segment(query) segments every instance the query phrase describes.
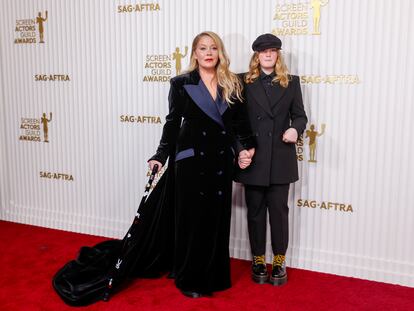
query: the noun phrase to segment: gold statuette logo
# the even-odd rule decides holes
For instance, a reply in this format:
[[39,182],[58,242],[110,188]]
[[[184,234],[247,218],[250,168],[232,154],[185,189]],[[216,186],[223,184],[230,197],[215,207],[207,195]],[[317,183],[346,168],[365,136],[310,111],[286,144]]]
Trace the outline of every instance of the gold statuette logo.
[[49,116],[49,120],[46,116],[46,112],[45,114],[44,112],[41,118],[41,122],[43,126],[44,141],[45,143],[49,143],[48,136],[48,123],[51,122],[52,118],[52,113],[50,112]]
[[316,163],[316,154],[317,138],[323,135],[325,131],[326,125],[324,124],[321,125],[321,131],[319,132],[315,130],[315,125],[311,123],[310,128],[310,129],[305,131],[305,138],[308,138],[309,150],[309,158],[308,162],[312,163]]
[[45,14],[45,18],[43,18],[41,12],[38,12],[38,16],[36,18],[36,22],[38,25],[39,36],[40,40],[39,43],[44,43],[44,21],[45,23],[48,17],[48,11],[46,11]]
[[313,30],[312,34],[315,35],[320,35],[320,23],[321,11],[321,7],[326,5],[328,4],[328,0],[324,1],[316,0],[312,0],[310,4],[313,12]]
[[273,18],[274,26],[272,33],[278,36],[295,35],[320,35],[321,8],[327,5],[329,1],[327,0],[322,1],[320,0],[312,0],[309,2],[303,2],[293,1],[285,2],[282,4],[276,4],[275,10]]
[[297,160],[299,161],[303,161],[304,159],[304,139],[308,139],[309,157],[308,162],[311,163],[315,163],[317,162],[316,158],[317,138],[321,136],[325,133],[326,125],[327,124],[323,124],[322,123],[320,132],[317,131],[314,124],[311,124],[308,130],[305,131],[305,136],[301,135],[298,139],[297,143],[296,144],[296,148]]
[[28,19],[16,20],[15,32],[16,36],[14,42],[16,44],[30,44],[37,43],[37,36],[39,39],[38,43],[45,43],[44,36],[45,24],[48,18],[48,11],[46,10],[43,18],[42,12],[38,12],[38,15],[32,19]]
[[174,53],[172,55],[173,60],[175,60],[176,75],[178,75],[181,73],[182,63],[182,58],[183,58],[187,55],[188,51],[188,47],[186,45],[185,47],[185,53],[183,54],[180,53],[180,51],[179,47],[176,47],[176,49]]
[[52,120],[52,114],[50,111],[49,115],[49,119],[46,114],[47,113],[43,113],[41,118],[29,118],[21,117],[20,130],[24,132],[19,136],[19,140],[24,141],[42,142],[41,134],[41,130],[43,130],[43,143],[49,143],[49,124]]

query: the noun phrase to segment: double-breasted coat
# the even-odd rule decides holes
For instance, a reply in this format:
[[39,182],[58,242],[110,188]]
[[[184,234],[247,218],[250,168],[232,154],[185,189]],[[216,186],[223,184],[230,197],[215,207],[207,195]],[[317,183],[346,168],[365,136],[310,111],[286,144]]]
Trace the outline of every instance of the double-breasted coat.
[[[70,305],[86,305],[104,297],[109,279],[116,278],[112,285],[118,288],[126,278],[152,276],[158,276],[164,272],[171,270],[176,279],[176,286],[182,290],[209,293],[230,287],[229,238],[233,171],[235,154],[242,148],[249,149],[255,146],[255,140],[251,133],[245,104],[239,102],[229,105],[219,97],[214,101],[196,70],[172,79],[169,97],[169,110],[163,130],[161,141],[156,153],[151,159],[157,160],[164,164],[169,157],[169,167],[145,202],[141,203],[139,210],[130,228],[122,241],[112,240],[99,243],[91,248],[82,248],[77,259],[67,263],[54,276],[53,285],[58,294]],[[118,272],[113,274],[114,265]]]
[[238,151],[236,140],[241,148],[249,149],[255,146],[255,140],[252,136],[244,103],[227,104],[219,95],[215,101],[202,81],[197,70],[172,78],[169,96],[169,110],[159,146],[156,153],[151,159],[164,163],[169,156],[169,171],[173,170],[175,178],[175,233],[174,270],[177,288],[204,293],[230,288],[229,249],[229,242],[232,188],[235,155]]
[[259,186],[268,186],[272,184],[286,184],[294,182],[298,180],[298,169],[295,144],[283,142],[282,138],[285,131],[291,127],[296,129],[300,136],[306,127],[307,119],[304,109],[300,85],[298,76],[291,75],[289,83],[287,88],[282,87],[278,82],[272,87],[276,88],[275,96],[269,99],[259,78],[252,83],[245,84],[244,89],[247,108],[250,122],[252,130],[257,142],[256,151],[252,162],[250,166],[244,170],[238,170],[235,180],[245,184]]

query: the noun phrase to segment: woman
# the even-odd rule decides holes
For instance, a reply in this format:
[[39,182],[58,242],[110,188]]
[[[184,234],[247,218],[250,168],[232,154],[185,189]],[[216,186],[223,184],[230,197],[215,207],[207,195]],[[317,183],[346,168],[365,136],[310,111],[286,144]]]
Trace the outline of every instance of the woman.
[[[155,277],[171,270],[170,276],[175,277],[176,286],[188,297],[197,298],[230,287],[229,238],[233,168],[236,149],[239,155],[254,153],[255,141],[251,134],[245,107],[241,102],[242,85],[237,76],[229,71],[229,61],[220,38],[214,32],[204,32],[195,37],[192,47],[190,71],[172,79],[169,97],[169,110],[163,130],[161,141],[156,153],[148,162],[152,171],[156,163],[159,171],[169,157],[168,168],[146,200],[142,202],[131,226],[122,241],[116,240],[104,241],[92,247],[82,247],[77,259],[66,263],[53,277],[53,288],[68,305],[86,305],[101,299],[108,300],[112,291],[121,289],[121,285],[130,277]],[[244,170],[252,161],[247,158],[238,164]]]
[[[272,271],[269,282],[273,285],[281,285],[287,282],[287,276],[285,266],[285,256],[288,245],[288,200],[289,184],[298,180],[298,172],[295,143],[306,127],[307,119],[303,105],[299,77],[290,75],[283,61],[281,51],[282,40],[271,34],[263,34],[254,41],[252,47],[254,52],[250,60],[249,72],[244,75],[246,102],[249,117],[253,132],[257,140],[257,148],[251,165],[245,170],[237,172],[236,180],[245,184],[245,196],[248,213],[248,225],[251,250],[253,254],[252,275],[253,281],[262,284],[268,281],[269,277],[265,262],[267,212],[269,212],[269,217],[273,255]],[[245,156],[241,156],[239,161],[244,161]]]
[[[169,97],[169,110],[159,146],[156,153],[148,162],[151,169],[157,164],[160,168],[170,156],[169,173],[175,173],[175,242],[173,270],[176,285],[184,295],[195,298],[230,287],[229,241],[234,153],[235,148],[239,153],[253,152],[255,142],[251,135],[244,104],[241,104],[242,86],[237,76],[229,70],[229,61],[222,42],[218,35],[212,32],[202,32],[193,40],[189,72],[172,79]],[[250,165],[248,159],[239,165],[243,169]]]

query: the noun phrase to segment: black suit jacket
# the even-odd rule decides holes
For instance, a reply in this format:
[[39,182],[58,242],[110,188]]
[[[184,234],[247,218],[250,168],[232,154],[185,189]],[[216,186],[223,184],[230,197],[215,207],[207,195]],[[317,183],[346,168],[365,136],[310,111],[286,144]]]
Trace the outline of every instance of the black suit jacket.
[[291,127],[296,129],[300,136],[306,127],[307,119],[303,104],[299,78],[300,77],[292,75],[287,88],[282,87],[278,82],[274,86],[277,91],[277,95],[269,101],[259,77],[255,82],[249,84],[245,84],[245,98],[252,131],[254,136],[256,136],[257,144],[256,152],[251,165],[246,169],[237,171],[235,180],[250,185],[267,186],[271,184],[284,184],[294,182],[298,180],[298,171],[295,144],[283,142],[282,137],[284,132]]

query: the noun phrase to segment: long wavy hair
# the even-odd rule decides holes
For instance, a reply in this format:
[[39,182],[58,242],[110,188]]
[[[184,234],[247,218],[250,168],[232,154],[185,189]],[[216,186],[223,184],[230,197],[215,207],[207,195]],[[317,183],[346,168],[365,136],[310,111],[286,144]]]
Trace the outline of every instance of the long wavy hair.
[[[272,81],[274,83],[279,82],[282,87],[287,88],[289,83],[290,78],[288,70],[282,55],[281,50],[277,50],[277,58],[274,70],[276,74]],[[260,68],[259,53],[255,51],[251,58],[249,66],[249,72],[246,74],[244,79],[246,83],[252,83],[259,78],[260,74]]]
[[220,37],[216,33],[209,31],[204,31],[196,36],[193,41],[192,45],[192,49],[190,59],[190,65],[188,71],[192,71],[198,69],[199,65],[195,57],[195,51],[198,43],[202,37],[207,36],[211,38],[214,42],[218,50],[218,61],[216,67],[216,77],[218,86],[221,88],[223,97],[228,104],[233,104],[236,99],[242,101],[242,84],[240,80],[237,75],[230,71],[229,67],[230,65],[230,61],[228,56],[225,50],[224,45]]

